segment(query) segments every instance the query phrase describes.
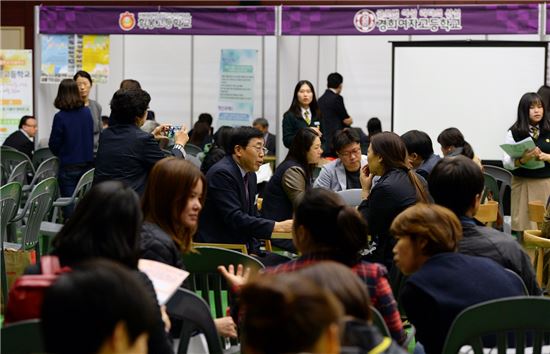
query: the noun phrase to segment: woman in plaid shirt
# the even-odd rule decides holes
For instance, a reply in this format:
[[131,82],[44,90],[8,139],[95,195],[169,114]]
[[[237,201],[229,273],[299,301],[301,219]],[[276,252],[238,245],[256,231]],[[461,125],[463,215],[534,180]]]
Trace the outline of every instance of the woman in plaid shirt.
[[[394,339],[401,344],[405,341],[406,336],[393,294],[388,282],[386,268],[380,264],[361,261],[361,251],[367,246],[367,228],[365,222],[355,208],[345,205],[344,201],[334,192],[322,189],[314,189],[304,195],[302,200],[295,209],[293,231],[295,247],[302,254],[298,259],[264,270],[270,274],[291,272],[308,266],[324,260],[332,260],[348,266],[367,286],[372,305],[381,313]],[[242,266],[235,275],[231,266],[228,272],[223,266],[219,269],[232,285],[240,285],[246,280],[242,276]]]

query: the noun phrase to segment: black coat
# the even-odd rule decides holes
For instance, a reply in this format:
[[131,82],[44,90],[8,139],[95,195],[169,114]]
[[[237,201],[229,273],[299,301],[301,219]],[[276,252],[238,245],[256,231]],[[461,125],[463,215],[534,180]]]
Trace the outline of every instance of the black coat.
[[149,222],[144,222],[142,227],[141,236],[141,258],[153,260],[178,268],[184,269],[184,265],[182,259],[182,254],[178,246],[169,234],[168,234],[157,225]]
[[[152,134],[144,132],[140,128],[133,124],[117,124],[102,131],[99,142],[94,175],[94,184],[108,180],[116,180],[124,182],[141,195],[144,191],[149,172],[156,162],[165,157],[164,153],[160,148],[158,143],[154,138]],[[182,152],[177,149],[173,149],[171,154],[177,157],[183,158]]]
[[322,115],[321,128],[325,142],[325,146],[322,148],[326,151],[324,152],[334,154],[332,140],[336,132],[348,126],[343,123],[343,120],[349,117],[345,107],[343,97],[329,89],[328,88],[318,101],[319,107]]
[[265,146],[268,150],[268,151],[267,155],[271,156],[275,156],[276,154],[276,135],[269,133],[267,134],[267,138],[265,142]]
[[219,243],[233,243],[246,244],[251,248],[256,248],[255,238],[269,238],[273,232],[274,221],[260,218],[256,207],[255,198],[257,190],[257,179],[255,173],[248,173],[248,193],[249,197],[247,203],[243,177],[239,168],[232,156],[228,155],[211,167],[206,176],[207,184],[206,199],[201,213],[197,238],[198,242]]
[[24,133],[18,130],[8,136],[2,145],[11,147],[27,155],[31,160],[34,150],[34,142],[27,138]]

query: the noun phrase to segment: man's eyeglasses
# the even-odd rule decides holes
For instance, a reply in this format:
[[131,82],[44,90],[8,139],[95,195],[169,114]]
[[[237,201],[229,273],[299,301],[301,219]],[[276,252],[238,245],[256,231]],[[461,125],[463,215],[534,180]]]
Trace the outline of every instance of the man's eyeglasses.
[[263,153],[265,156],[268,152],[268,149],[264,147],[258,146],[249,146],[253,148],[257,151],[258,154]]
[[361,150],[359,149],[354,149],[354,150],[342,152],[338,153],[338,155],[345,157],[350,157],[352,155],[357,156],[361,154]]

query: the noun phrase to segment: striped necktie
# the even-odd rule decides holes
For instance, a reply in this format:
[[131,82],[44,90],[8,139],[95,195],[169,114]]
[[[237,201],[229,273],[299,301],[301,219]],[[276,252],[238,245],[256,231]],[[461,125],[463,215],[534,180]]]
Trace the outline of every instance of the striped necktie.
[[308,126],[310,125],[311,121],[309,114],[309,111],[307,110],[305,111],[304,112],[304,118]]
[[532,136],[534,140],[537,140],[539,137],[539,130],[538,126],[535,126],[531,128],[532,132]]

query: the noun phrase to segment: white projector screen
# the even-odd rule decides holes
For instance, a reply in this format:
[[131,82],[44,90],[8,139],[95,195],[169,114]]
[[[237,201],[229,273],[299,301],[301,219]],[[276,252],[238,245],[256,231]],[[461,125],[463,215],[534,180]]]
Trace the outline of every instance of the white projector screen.
[[399,42],[393,43],[393,64],[392,129],[399,135],[413,129],[425,131],[432,139],[435,153],[442,155],[437,138],[441,131],[449,127],[456,127],[464,134],[465,138],[472,146],[476,155],[485,160],[501,160],[503,153],[499,146],[503,143],[506,132],[516,119],[518,102],[525,92],[535,92],[545,83],[546,51],[547,42]]

